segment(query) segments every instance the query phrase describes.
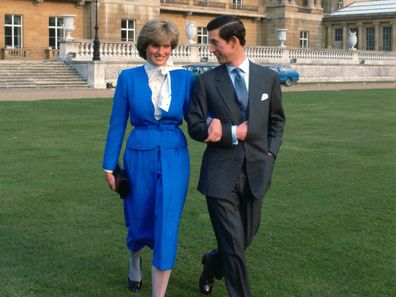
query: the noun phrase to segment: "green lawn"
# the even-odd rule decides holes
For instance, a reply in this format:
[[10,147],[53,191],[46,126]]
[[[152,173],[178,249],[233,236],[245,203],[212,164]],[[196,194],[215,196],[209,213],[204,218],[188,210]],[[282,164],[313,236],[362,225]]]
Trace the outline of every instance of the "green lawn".
[[[318,92],[284,93],[284,102],[287,118],[284,141],[277,163],[272,188],[265,199],[261,229],[247,253],[252,288],[254,297],[292,297],[308,296],[319,297],[375,297],[396,296],[396,90],[326,91]],[[101,296],[105,297],[132,296],[127,287],[128,253],[124,244],[125,233],[121,200],[105,186],[101,163],[111,104],[107,99],[24,102],[0,102],[0,296],[40,297],[55,296],[82,297]],[[203,145],[190,141],[192,171],[189,194],[180,228],[180,242],[177,263],[170,282],[167,297],[198,297],[197,282],[201,269],[200,255],[215,244],[204,198],[195,190]],[[142,292],[138,296],[151,297],[150,254],[147,249],[143,254],[144,283]],[[213,297],[227,297],[224,282],[216,282]]]

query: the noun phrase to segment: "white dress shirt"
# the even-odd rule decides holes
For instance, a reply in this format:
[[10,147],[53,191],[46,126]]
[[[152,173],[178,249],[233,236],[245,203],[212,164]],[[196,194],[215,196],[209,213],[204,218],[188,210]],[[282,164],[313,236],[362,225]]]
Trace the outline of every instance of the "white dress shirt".
[[[235,88],[235,81],[236,73],[232,71],[236,68],[242,69],[241,70],[241,74],[243,77],[246,84],[246,87],[249,92],[249,62],[248,58],[245,58],[243,62],[237,67],[233,67],[233,66],[227,64],[227,70],[232,82]],[[238,141],[236,133],[236,125],[232,125],[234,126],[231,126],[232,137],[232,141],[234,145],[238,144]]]

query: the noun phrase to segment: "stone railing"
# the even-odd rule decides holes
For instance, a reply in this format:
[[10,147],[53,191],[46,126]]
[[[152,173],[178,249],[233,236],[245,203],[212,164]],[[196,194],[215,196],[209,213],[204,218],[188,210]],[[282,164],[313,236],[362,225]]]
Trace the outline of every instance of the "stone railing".
[[[257,46],[246,46],[245,51],[248,57],[253,61],[263,64],[288,64],[292,63],[297,64],[374,64],[378,65],[383,64],[396,64],[396,52],[357,51],[336,49],[290,48],[269,47]],[[100,42],[100,53],[101,61],[141,61],[135,43],[119,42]],[[207,45],[198,45],[184,44],[178,46],[172,53],[175,64],[181,64],[207,62],[216,62],[215,56],[211,54]],[[73,41],[62,42],[60,46],[60,59],[66,61],[91,61],[93,56],[93,42],[90,40],[71,40]]]
[[[119,42],[101,42],[99,49],[101,60],[105,60],[109,61],[113,60],[117,60],[134,59],[139,58],[135,43]],[[93,54],[93,42],[90,40],[83,40],[79,41],[69,41],[61,44],[60,56],[62,60],[88,61],[92,60]],[[65,50],[65,46],[61,45],[67,45]]]
[[359,59],[360,62],[371,61],[395,61],[396,57],[395,59],[396,53],[394,52],[383,52],[363,51],[359,51],[358,55]]
[[2,59],[23,59],[27,57],[28,51],[27,49],[21,48],[3,48],[1,49],[2,55]]
[[[246,46],[245,51],[249,59],[261,65],[269,65],[273,64],[284,65],[291,64],[302,72],[300,81],[310,82],[323,80],[330,81],[354,79],[360,79],[355,72],[364,73],[368,72],[372,74],[365,74],[361,79],[382,80],[393,80],[396,75],[396,52],[385,52],[357,51],[334,49],[309,49],[251,46]],[[93,42],[89,40],[71,40],[60,43],[59,59],[63,60],[80,73],[83,78],[87,79],[89,85],[94,88],[105,88],[107,83],[116,84],[116,80],[121,70],[143,64],[144,60],[139,57],[135,43],[117,42],[100,42],[100,61],[92,61],[93,55]],[[182,65],[204,63],[217,63],[215,56],[211,53],[207,45],[182,44],[172,51],[172,57],[175,65]],[[326,71],[332,72],[333,77],[326,76]],[[316,68],[315,73],[310,73],[311,69]],[[342,71],[349,68],[348,73]]]
[[[165,8],[170,6],[183,6],[187,9],[191,9],[198,8],[196,9],[209,8],[213,8],[225,10],[233,10],[241,12],[249,12],[260,13],[260,9],[259,6],[248,5],[238,4],[234,4],[231,2],[220,2],[208,0],[161,0],[161,8]],[[221,12],[224,13],[224,11]]]
[[309,49],[289,49],[289,57],[290,61],[295,63],[314,64],[350,64],[357,63],[357,57],[356,52],[348,50],[334,49],[313,49],[307,48]]
[[[193,2],[193,6],[202,7],[217,8],[222,9],[226,9],[226,6],[227,4],[223,2],[217,2],[201,0],[194,0]],[[162,2],[164,0],[161,0],[161,4]],[[189,5],[189,3],[186,4]]]
[[48,48],[50,49],[46,49],[46,53],[47,59],[58,59],[59,55],[59,50],[57,49]]

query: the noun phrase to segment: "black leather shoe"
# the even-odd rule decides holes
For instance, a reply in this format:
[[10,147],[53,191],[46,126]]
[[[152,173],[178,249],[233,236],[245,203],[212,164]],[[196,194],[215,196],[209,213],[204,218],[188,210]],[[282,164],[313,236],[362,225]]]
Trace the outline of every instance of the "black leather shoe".
[[[129,275],[128,277],[128,286],[131,291],[135,293],[138,293],[140,290],[142,286],[142,278],[141,281],[134,281],[129,278]],[[139,256],[140,260],[140,269],[141,271],[142,261],[142,260]]]
[[140,281],[132,281],[128,276],[128,284],[129,288],[132,292],[137,293],[139,292],[142,286],[142,280]]
[[210,266],[211,259],[210,261],[210,256],[206,254],[204,254],[202,258],[203,270],[199,280],[199,288],[201,293],[205,295],[209,295],[213,291],[214,285],[214,278],[213,273],[210,267],[211,265]]

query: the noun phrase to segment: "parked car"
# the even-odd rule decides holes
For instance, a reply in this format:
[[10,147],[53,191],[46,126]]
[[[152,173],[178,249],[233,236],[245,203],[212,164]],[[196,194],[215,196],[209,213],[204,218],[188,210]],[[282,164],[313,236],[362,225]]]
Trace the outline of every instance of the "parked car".
[[197,76],[216,67],[218,65],[214,64],[188,64],[190,65],[185,65],[182,67],[188,70],[192,71],[193,75]]
[[[284,84],[286,87],[290,87],[292,83],[296,83],[299,79],[299,73],[295,70],[289,66],[276,66],[270,65],[272,66],[265,66],[265,67],[275,71],[276,73],[277,71],[281,84]],[[197,76],[216,67],[218,65],[214,64],[189,64],[189,65],[182,66],[188,70],[192,71],[193,75]]]
[[277,71],[281,84],[284,84],[286,87],[290,87],[292,83],[298,82],[299,78],[299,73],[294,69],[289,66],[274,66],[270,65],[272,66],[265,66],[265,67],[275,71],[276,73]]

